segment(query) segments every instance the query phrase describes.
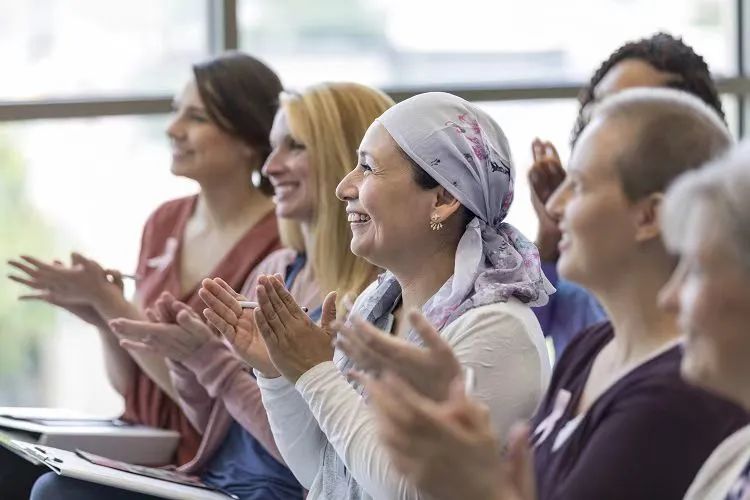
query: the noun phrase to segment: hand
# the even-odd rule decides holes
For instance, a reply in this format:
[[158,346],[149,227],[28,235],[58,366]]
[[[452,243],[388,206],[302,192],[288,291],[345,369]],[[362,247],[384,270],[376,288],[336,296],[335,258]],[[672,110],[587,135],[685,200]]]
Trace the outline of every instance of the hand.
[[140,321],[121,318],[110,321],[109,325],[120,339],[120,345],[126,349],[158,354],[178,362],[188,358],[214,336],[210,329],[190,307],[185,304],[175,300],[171,310],[176,322],[171,324],[146,321]]
[[254,317],[252,309],[244,309],[240,306],[239,301],[246,301],[247,298],[236,292],[225,282],[219,278],[212,279],[204,279],[198,294],[208,307],[202,312],[210,325],[226,338],[237,356],[259,371],[265,378],[274,378],[281,375],[271,361],[264,341],[260,335]]
[[259,306],[254,312],[256,323],[268,349],[272,362],[279,372],[292,383],[310,369],[321,363],[332,360],[334,351],[332,343],[334,332],[331,328],[331,323],[336,319],[336,293],[331,291],[325,299],[322,307],[321,326],[316,325],[296,303],[290,293],[286,290],[278,277],[260,276],[257,292]]
[[352,318],[350,327],[340,322],[335,322],[334,328],[339,331],[335,345],[354,361],[358,370],[376,374],[387,371],[397,374],[423,395],[439,402],[447,398],[451,382],[461,374],[461,367],[451,348],[420,312],[411,310],[408,317],[412,326],[424,341],[425,348],[419,347],[381,331],[360,317]]
[[29,256],[21,256],[21,260],[13,260],[7,261],[11,266],[25,274],[25,276],[8,275],[10,279],[40,292],[36,294],[24,295],[24,300],[41,300],[54,304],[64,306],[86,305],[96,308],[98,302],[104,299],[108,293],[117,293],[122,294],[122,283],[119,272],[104,269],[95,261],[88,259],[77,253],[71,253],[71,259],[72,265],[68,268],[59,261],[49,264]]
[[379,381],[362,373],[355,376],[367,387],[370,403],[375,412],[380,436],[396,468],[413,481],[416,486],[436,499],[470,498],[480,500],[534,500],[535,494],[528,442],[528,431],[514,433],[507,462],[501,458],[498,440],[491,427],[489,412],[486,407],[466,397],[460,377],[452,383],[449,398],[440,404],[421,395],[396,375],[387,373]]
[[554,146],[549,142],[543,142],[537,138],[532,143],[533,164],[529,170],[528,174],[532,203],[539,221],[536,244],[539,250],[540,256],[544,261],[556,261],[559,255],[558,246],[561,236],[557,222],[546,210],[545,205],[552,194],[565,179],[566,174],[562,167],[559,156]]

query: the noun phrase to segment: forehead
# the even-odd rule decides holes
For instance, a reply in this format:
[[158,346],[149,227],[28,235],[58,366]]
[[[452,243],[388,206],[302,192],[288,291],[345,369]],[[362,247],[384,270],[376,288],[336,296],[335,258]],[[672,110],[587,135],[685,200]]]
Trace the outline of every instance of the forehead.
[[184,105],[187,105],[199,107],[203,106],[202,100],[198,91],[197,85],[194,79],[192,79],[187,82],[179,93],[175,97],[175,101]]
[[661,87],[678,78],[677,75],[670,73],[658,70],[645,61],[638,59],[625,59],[611,68],[597,85],[594,90],[594,96],[598,100],[628,88],[641,87]]
[[280,107],[275,116],[273,122],[272,127],[270,132],[270,136],[271,142],[276,142],[282,140],[285,136],[289,134],[288,121],[286,113],[283,107]]
[[568,167],[568,171],[591,177],[611,177],[617,174],[615,163],[616,159],[625,151],[628,141],[632,140],[632,128],[627,126],[622,120],[598,117],[594,119],[584,130],[573,149]]
[[359,148],[361,154],[366,154],[375,158],[388,157],[397,152],[397,144],[382,124],[375,120],[368,128],[364,135]]

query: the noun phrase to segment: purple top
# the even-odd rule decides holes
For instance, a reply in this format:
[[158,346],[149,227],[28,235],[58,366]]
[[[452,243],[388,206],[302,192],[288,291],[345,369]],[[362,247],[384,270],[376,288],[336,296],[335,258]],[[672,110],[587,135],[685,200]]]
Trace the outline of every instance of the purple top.
[[587,378],[597,354],[613,337],[612,324],[602,323],[583,332],[572,341],[554,369],[549,389],[532,422],[536,481],[539,499],[612,500],[653,499],[682,499],[700,467],[710,454],[725,438],[748,422],[748,415],[740,407],[687,384],[680,377],[681,348],[677,345],[641,364],[616,382],[600,396],[586,412],[576,418],[576,412]]
[[544,336],[552,338],[555,350],[555,358],[559,359],[564,350],[575,334],[595,324],[607,319],[605,312],[593,295],[585,289],[571,282],[559,278],[556,268],[556,262],[548,261],[542,261],[542,269],[547,278],[556,289],[555,293],[551,295],[547,304],[543,306],[532,308],[540,323]]

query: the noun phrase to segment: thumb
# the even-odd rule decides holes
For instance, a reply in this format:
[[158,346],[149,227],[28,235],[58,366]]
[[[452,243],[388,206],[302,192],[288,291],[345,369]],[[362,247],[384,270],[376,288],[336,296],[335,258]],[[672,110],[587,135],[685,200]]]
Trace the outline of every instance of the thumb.
[[324,300],[322,307],[321,322],[321,326],[329,336],[333,336],[333,329],[331,324],[335,321],[337,316],[336,309],[337,291],[333,291],[328,294]]
[[77,265],[84,266],[86,262],[86,260],[80,253],[76,252],[71,252],[70,256],[71,262],[74,266]]
[[526,422],[515,424],[510,430],[508,438],[508,450],[507,454],[508,468],[508,483],[512,485],[514,490],[518,493],[518,497],[522,499],[531,499],[536,498],[535,485],[533,467],[533,459],[529,444],[530,427]]

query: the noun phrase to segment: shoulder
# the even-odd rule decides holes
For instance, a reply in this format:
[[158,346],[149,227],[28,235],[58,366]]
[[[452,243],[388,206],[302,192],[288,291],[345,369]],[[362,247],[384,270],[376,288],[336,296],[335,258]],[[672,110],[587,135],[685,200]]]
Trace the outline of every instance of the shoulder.
[[747,463],[750,446],[750,425],[747,425],[724,440],[713,452],[701,468],[689,490],[685,498],[692,500],[709,498],[712,493],[718,495],[726,492],[739,475],[741,468]]
[[256,272],[259,274],[274,274],[279,273],[284,274],[288,265],[292,263],[298,255],[296,251],[288,248],[283,248],[272,252],[261,261],[256,268]]
[[533,347],[537,350],[546,351],[543,335],[537,319],[530,307],[515,299],[504,302],[500,302],[476,307],[469,310],[443,328],[440,335],[449,343],[455,345],[471,338],[475,341],[482,339],[489,339],[494,343],[500,343],[509,348],[513,345],[520,347]]
[[185,212],[191,210],[195,203],[197,195],[192,195],[167,201],[158,206],[149,216],[146,223],[146,227],[156,228],[163,227],[170,227],[178,220],[185,215]]

